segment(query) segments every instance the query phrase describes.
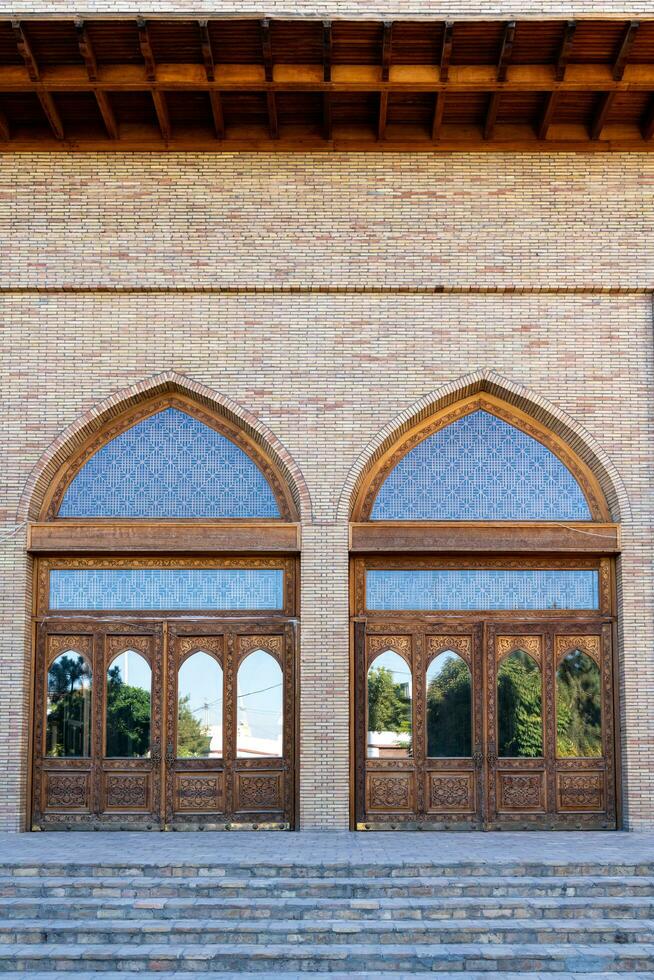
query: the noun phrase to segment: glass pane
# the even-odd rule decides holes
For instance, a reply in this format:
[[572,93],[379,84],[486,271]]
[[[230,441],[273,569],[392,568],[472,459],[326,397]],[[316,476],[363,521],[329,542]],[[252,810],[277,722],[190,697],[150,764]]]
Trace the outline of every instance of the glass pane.
[[543,757],[541,677],[540,669],[534,660],[523,651],[515,651],[503,660],[498,670],[497,682],[498,686],[498,757],[531,758]]
[[534,610],[549,609],[596,610],[599,604],[599,584],[597,570],[565,570],[529,569],[519,570],[489,569],[433,569],[423,570],[375,569],[367,571],[366,588],[366,606],[372,610]]
[[223,670],[213,657],[204,652],[197,652],[183,662],[178,675],[177,757],[221,758],[223,749]]
[[602,757],[601,699],[601,675],[597,664],[587,655],[578,649],[566,655],[562,660],[557,671],[557,756],[562,757]]
[[61,610],[210,610],[233,609],[283,609],[283,569],[171,569],[151,568],[115,569],[55,569],[50,572],[50,608]]
[[550,450],[524,432],[491,414],[480,410],[461,418],[427,438],[404,456],[383,483],[373,506],[371,518],[381,520],[590,520],[591,516],[582,490],[570,472]]
[[59,512],[60,517],[183,518],[275,518],[280,516],[274,494],[260,469],[241,448],[212,428],[181,411],[169,408],[139,422],[115,438],[91,457],[66,490]]
[[395,652],[389,650],[376,657],[368,671],[367,684],[368,706],[368,737],[367,754],[369,758],[395,758],[410,757],[412,753],[412,675],[406,661]]
[[427,756],[435,758],[468,757],[472,756],[472,685],[469,667],[459,655],[452,651],[444,651],[430,663],[426,676],[427,698]]
[[48,671],[47,713],[46,726],[46,755],[52,757],[89,757],[91,753],[92,672],[86,660],[73,649],[58,656],[52,663]]
[[150,757],[151,699],[151,670],[146,660],[136,651],[127,650],[114,659],[107,674],[106,735],[106,756],[115,758]]
[[283,757],[283,677],[281,668],[273,656],[262,650],[256,650],[242,661],[237,673],[237,757]]

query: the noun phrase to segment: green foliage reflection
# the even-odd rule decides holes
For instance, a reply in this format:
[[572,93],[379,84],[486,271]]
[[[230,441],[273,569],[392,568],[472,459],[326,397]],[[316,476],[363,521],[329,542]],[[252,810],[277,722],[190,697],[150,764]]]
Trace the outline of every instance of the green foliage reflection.
[[90,757],[91,729],[91,671],[84,658],[71,652],[59,656],[51,665],[48,671],[48,696],[46,730],[46,754],[51,757]]
[[399,670],[394,671],[388,665],[372,666],[368,673],[368,731],[377,733],[388,732],[405,736],[392,745],[386,747],[401,749],[404,755],[411,755],[412,709],[410,682],[397,681],[394,676],[398,673],[409,673],[407,666],[400,657],[389,652],[384,657],[388,663],[397,658]]
[[151,698],[150,691],[137,686],[126,684],[121,677],[120,667],[116,665],[109,669],[107,677],[106,734],[106,757],[126,758],[131,757],[145,757],[149,755],[150,745]]
[[564,656],[557,671],[557,756],[562,757],[598,757],[602,755],[601,709],[601,681],[599,669],[593,660],[581,651],[576,650]]
[[177,745],[177,756],[181,758],[196,757],[209,757],[210,751],[211,735],[208,728],[200,723],[193,713],[190,707],[190,694],[178,700]]
[[438,758],[469,757],[472,751],[471,714],[471,678],[469,668],[462,658],[452,653],[447,652],[440,655],[431,663],[427,675],[427,732],[428,746],[427,753],[429,757]]
[[541,704],[541,677],[539,667],[531,657],[522,651],[515,651],[502,661],[498,671],[498,756],[502,757],[531,758],[543,756]]

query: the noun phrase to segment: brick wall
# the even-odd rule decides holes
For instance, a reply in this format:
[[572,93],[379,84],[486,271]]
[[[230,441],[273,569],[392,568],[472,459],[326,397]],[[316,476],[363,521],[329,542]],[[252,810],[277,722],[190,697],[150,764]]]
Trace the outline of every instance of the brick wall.
[[[67,426],[119,390],[171,370],[234,400],[276,434],[305,477],[314,508],[303,515],[302,600],[302,825],[344,827],[348,819],[348,744],[347,510],[340,499],[366,449],[383,428],[426,396],[437,399],[454,381],[481,370],[522,389],[576,426],[614,468],[625,534],[621,571],[621,713],[627,818],[632,829],[654,825],[654,590],[651,533],[654,504],[652,282],[654,169],[647,155],[379,155],[23,155],[0,156],[0,312],[4,410],[0,418],[0,513],[5,535],[14,529],[21,494],[34,466]],[[29,664],[29,568],[22,529],[0,544],[0,742],[1,818],[4,827],[19,827],[24,804]]]

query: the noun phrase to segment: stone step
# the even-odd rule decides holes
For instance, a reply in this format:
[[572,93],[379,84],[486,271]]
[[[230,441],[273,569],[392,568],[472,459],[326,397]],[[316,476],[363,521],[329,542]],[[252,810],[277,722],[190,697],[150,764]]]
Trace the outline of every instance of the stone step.
[[112,972],[163,971],[188,973],[200,971],[249,972],[278,976],[278,972],[338,972],[365,971],[375,974],[454,972],[464,970],[466,976],[475,971],[517,972],[524,975],[555,972],[608,975],[613,972],[623,975],[654,970],[654,945],[625,946],[620,944],[589,945],[541,944],[508,945],[502,944],[442,944],[413,947],[389,944],[335,945],[243,945],[231,942],[227,944],[203,944],[191,949],[184,945],[161,946],[148,944],[125,946],[116,943],[105,945],[12,944],[0,948],[0,972],[28,972],[73,971],[78,979],[81,971]]
[[368,878],[354,875],[335,879],[303,877],[280,878],[256,877],[243,878],[212,876],[125,876],[90,875],[70,878],[65,876],[0,876],[0,897],[44,897],[69,898],[74,901],[84,898],[109,898],[226,897],[235,898],[264,897],[268,898],[319,897],[343,898],[492,897],[566,897],[654,896],[654,877],[590,875],[561,877],[534,876],[440,876],[409,877],[393,876]]
[[281,920],[327,919],[334,920],[365,921],[371,919],[391,919],[395,921],[481,919],[513,918],[523,920],[574,919],[627,919],[654,920],[654,898],[625,896],[591,897],[522,897],[375,898],[371,899],[332,898],[77,898],[74,903],[62,902],[59,897],[0,898],[0,919],[21,920],[74,920],[84,922],[107,919],[134,920],[157,918],[164,921],[174,919],[241,919],[246,914],[249,919]]
[[209,944],[220,945],[228,937],[232,944],[259,946],[264,945],[365,944],[407,946],[445,944],[496,944],[583,943],[588,946],[599,944],[654,944],[654,922],[633,919],[599,920],[555,919],[537,921],[513,919],[482,920],[472,919],[410,922],[374,919],[363,922],[307,919],[296,921],[197,919],[186,920],[145,919],[134,922],[122,920],[101,920],[90,922],[47,920],[0,920],[0,945],[38,944],[104,945],[112,942],[119,946],[158,945],[184,945],[188,947]]

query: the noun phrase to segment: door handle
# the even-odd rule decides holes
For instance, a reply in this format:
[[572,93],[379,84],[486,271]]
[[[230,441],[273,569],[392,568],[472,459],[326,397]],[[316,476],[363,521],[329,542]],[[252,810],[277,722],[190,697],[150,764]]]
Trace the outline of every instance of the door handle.
[[174,750],[173,743],[169,742],[166,749],[165,760],[167,766],[170,767],[174,764]]
[[151,748],[151,760],[154,767],[159,766],[161,762],[161,755],[160,746],[158,741],[153,741]]

